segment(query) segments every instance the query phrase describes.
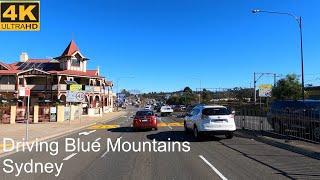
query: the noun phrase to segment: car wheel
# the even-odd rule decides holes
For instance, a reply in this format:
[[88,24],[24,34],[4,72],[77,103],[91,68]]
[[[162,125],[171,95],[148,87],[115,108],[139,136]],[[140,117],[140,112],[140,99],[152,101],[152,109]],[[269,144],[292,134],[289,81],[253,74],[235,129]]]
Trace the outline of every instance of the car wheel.
[[153,129],[156,131],[159,129],[157,127]]
[[193,130],[193,134],[195,139],[200,140],[201,136],[196,126],[195,126]]
[[227,139],[232,139],[233,137],[233,133],[231,132],[229,133],[228,133],[225,135]]
[[184,122],[184,130],[186,134],[189,134],[190,131],[189,130],[187,127],[186,122]]

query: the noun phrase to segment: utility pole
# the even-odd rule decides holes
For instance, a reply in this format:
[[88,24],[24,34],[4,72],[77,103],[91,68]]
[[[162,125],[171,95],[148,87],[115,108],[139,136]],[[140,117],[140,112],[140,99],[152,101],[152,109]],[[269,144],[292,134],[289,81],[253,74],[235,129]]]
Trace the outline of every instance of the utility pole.
[[301,16],[297,16],[294,14],[286,12],[268,11],[258,9],[254,9],[253,11],[252,9],[252,13],[256,14],[257,13],[265,13],[281,15],[289,16],[295,19],[298,24],[299,29],[300,43],[300,51],[301,69],[301,77],[302,75],[301,82],[302,86],[301,90],[301,94],[303,101],[305,100],[305,96],[304,89],[305,89],[304,82],[304,63],[303,46],[303,41],[302,24],[302,18]]
[[256,106],[256,74],[254,71],[254,103]]

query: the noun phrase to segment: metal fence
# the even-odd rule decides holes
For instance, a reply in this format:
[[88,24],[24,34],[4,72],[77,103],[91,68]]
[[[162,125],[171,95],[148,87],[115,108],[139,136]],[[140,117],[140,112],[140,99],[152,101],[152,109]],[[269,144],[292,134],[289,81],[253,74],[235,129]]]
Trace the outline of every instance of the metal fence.
[[295,138],[320,143],[320,111],[312,110],[299,110],[293,111],[289,110],[274,110],[269,112],[257,110],[248,110],[242,109],[237,112],[235,118],[236,124],[238,129],[243,129],[250,130],[262,133],[272,133],[281,135],[287,138]]

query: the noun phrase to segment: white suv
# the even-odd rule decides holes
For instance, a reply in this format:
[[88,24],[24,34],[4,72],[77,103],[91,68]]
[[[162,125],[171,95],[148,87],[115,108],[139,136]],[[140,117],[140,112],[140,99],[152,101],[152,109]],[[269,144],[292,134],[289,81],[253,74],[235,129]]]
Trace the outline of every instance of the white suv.
[[173,114],[173,109],[169,106],[164,105],[166,106],[162,106],[160,110],[161,116],[166,116],[171,114],[172,112]]
[[213,105],[199,105],[195,107],[194,107],[190,113],[188,113],[184,120],[184,127],[186,132],[188,132],[192,130],[195,137],[195,138],[199,139],[202,135],[206,133],[219,135],[223,134],[227,138],[231,139],[233,137],[233,133],[236,129],[236,126],[234,120],[234,112],[232,112],[227,108],[223,106]]

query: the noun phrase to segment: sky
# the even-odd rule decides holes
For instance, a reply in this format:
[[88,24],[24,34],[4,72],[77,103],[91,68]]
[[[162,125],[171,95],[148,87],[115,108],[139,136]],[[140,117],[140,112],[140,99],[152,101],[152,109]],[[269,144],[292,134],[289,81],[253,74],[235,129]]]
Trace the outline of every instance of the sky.
[[[297,23],[292,17],[269,14],[252,14],[251,10],[256,8],[273,11],[291,12],[303,18],[304,53],[305,63],[305,83],[320,84],[320,53],[319,49],[320,45],[320,1],[316,0],[184,0],[92,0],[88,1],[68,0],[42,1],[41,2],[41,30],[37,32],[0,32],[0,60],[8,63],[17,61],[21,52],[27,52],[31,58],[58,57],[73,38],[83,54],[90,59],[88,69],[96,69],[99,65],[102,75],[118,84],[120,89],[139,90],[143,92],[181,90],[187,85],[193,89],[200,88],[218,88],[253,87],[253,72],[269,72],[284,75],[290,73],[301,74],[299,29]],[[271,83],[272,77],[263,77],[259,83]]]

